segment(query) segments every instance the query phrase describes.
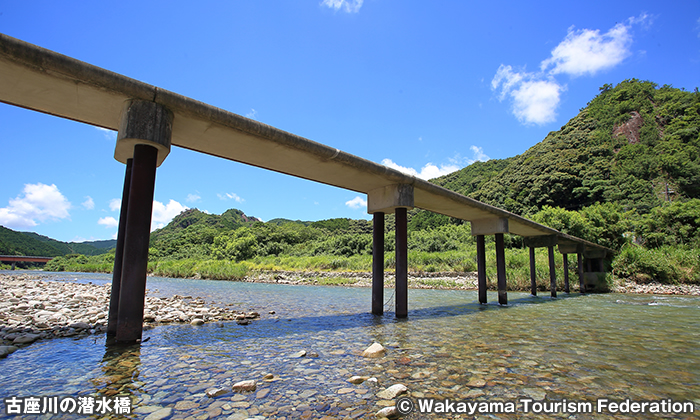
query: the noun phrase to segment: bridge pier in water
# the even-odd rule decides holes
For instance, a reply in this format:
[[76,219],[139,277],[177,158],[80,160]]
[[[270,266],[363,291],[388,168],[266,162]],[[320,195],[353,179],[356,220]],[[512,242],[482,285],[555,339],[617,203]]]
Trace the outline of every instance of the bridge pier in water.
[[119,227],[108,322],[108,340],[114,339],[118,343],[132,343],[140,340],[142,333],[151,221],[156,169],[169,153],[173,118],[172,112],[153,102],[132,99],[125,104],[122,114],[115,153],[115,159],[126,164],[126,170]]
[[498,300],[500,305],[507,305],[507,290],[504,237],[503,234],[508,232],[508,218],[490,218],[471,221],[471,234],[477,238],[477,262],[478,276],[479,302],[482,304],[487,304],[486,266],[485,259],[485,235],[495,235],[495,243],[497,270]]
[[550,280],[550,293],[552,297],[557,297],[557,284],[555,266],[554,246],[557,245],[558,239],[556,235],[545,235],[541,236],[524,237],[524,245],[529,248],[530,262],[531,292],[533,296],[537,296],[535,249],[539,247],[547,247],[548,251],[548,257]]
[[396,184],[372,190],[368,194],[368,213],[373,214],[373,271],[372,294],[372,313],[376,315],[383,315],[384,257],[384,215],[388,213],[395,213],[396,220],[395,225],[396,232],[395,255],[396,266],[395,273],[395,317],[405,319],[408,315],[408,260],[407,255],[408,251],[407,236],[407,210],[414,208],[414,201],[413,186],[408,184]]

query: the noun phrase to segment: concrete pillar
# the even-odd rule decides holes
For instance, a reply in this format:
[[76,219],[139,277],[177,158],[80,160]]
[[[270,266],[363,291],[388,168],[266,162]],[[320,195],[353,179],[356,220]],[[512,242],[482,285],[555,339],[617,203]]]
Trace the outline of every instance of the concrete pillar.
[[499,304],[503,305],[507,305],[507,295],[506,272],[506,268],[504,246],[504,233],[495,233],[495,239],[497,268],[498,296]]
[[583,294],[585,293],[584,270],[583,263],[583,258],[582,251],[577,253],[577,259],[578,275],[579,279],[580,293]]
[[552,246],[548,246],[549,267],[550,275],[550,281],[551,297],[557,298],[557,292],[556,287],[557,289],[556,276],[555,266],[554,247]]
[[11,264],[11,270],[15,270],[16,268],[16,261],[12,261]]
[[137,144],[134,149],[131,186],[129,194],[122,269],[116,336],[118,342],[134,342],[140,339],[142,334],[143,314],[144,308],[152,207],[155,183],[157,149],[149,145]]
[[[397,318],[407,318],[408,310],[408,261],[407,254],[408,250],[407,237],[407,211],[414,207],[414,190],[411,184],[396,184],[378,188],[368,193],[368,213],[373,214],[382,213],[382,218],[385,213],[395,213],[396,220],[395,227],[396,231],[395,240],[396,265],[395,286],[395,313]],[[373,275],[373,313],[375,313],[374,298],[375,288]],[[375,235],[378,233],[375,224]],[[373,269],[376,259],[373,263]]]
[[115,252],[115,259],[114,264],[108,320],[107,336],[112,337],[116,336],[120,294],[121,286],[121,278],[123,260],[124,244],[127,218],[128,200],[130,189],[131,177],[133,162],[133,157],[127,160],[119,221],[117,241]]
[[599,258],[598,260],[599,268],[598,272],[605,272],[604,258]]
[[373,272],[372,277],[372,315],[383,315],[384,269],[384,244],[385,216],[383,212],[378,212],[373,214],[373,261],[372,268]]
[[570,294],[569,275],[569,271],[568,254],[564,253],[563,256],[563,260],[564,282],[564,292],[568,294],[569,292]]
[[476,235],[477,253],[478,282],[478,288],[479,304],[487,304],[487,281],[486,272],[485,249],[485,235]]
[[[156,169],[169,153],[173,116],[167,109],[153,102],[138,100],[133,100],[125,103],[121,118],[114,158],[128,165],[131,158],[131,174],[127,193],[122,199],[126,204],[126,219],[124,226],[121,274],[118,287],[119,291],[115,338],[117,343],[132,343],[141,339],[142,332],[151,221]],[[113,283],[118,279],[114,276]]]
[[408,250],[407,241],[407,208],[396,208],[395,212],[396,220],[396,247],[395,245],[396,259],[395,292],[395,312],[397,318],[406,318],[408,314],[408,290],[407,281],[408,261],[407,254]]
[[536,270],[535,251],[535,247],[529,247],[530,267],[531,289],[531,296],[537,296]]

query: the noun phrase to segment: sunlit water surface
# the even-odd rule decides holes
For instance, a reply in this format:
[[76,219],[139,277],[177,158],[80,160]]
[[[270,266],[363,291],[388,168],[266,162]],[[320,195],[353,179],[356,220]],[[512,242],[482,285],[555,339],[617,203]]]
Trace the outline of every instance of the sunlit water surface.
[[[509,293],[509,306],[479,305],[474,291],[409,290],[409,319],[396,320],[393,313],[392,289],[385,290],[386,314],[381,317],[370,316],[371,290],[364,288],[298,286],[158,278],[148,278],[148,288],[153,296],[188,295],[237,309],[262,313],[262,319],[249,325],[160,326],[144,332],[144,344],[118,351],[105,347],[105,335],[76,339],[66,338],[38,342],[0,360],[0,398],[40,396],[99,396],[129,395],[134,402],[134,413],[125,417],[142,418],[163,407],[172,407],[171,418],[289,419],[298,418],[370,418],[386,404],[375,393],[398,382],[407,386],[413,399],[424,397],[449,398],[456,401],[518,401],[524,398],[549,401],[591,401],[598,399],[645,401],[662,400],[691,401],[700,408],[700,298],[690,297],[615,294],[534,298],[522,293]],[[691,414],[672,415],[592,413],[525,414],[520,403],[516,414],[480,413],[477,418],[700,418],[700,409]],[[208,398],[204,391],[251,378],[259,383],[256,392]],[[105,284],[111,280],[109,275],[60,273],[50,275],[55,279]],[[358,354],[375,341],[388,348],[387,356],[377,359],[362,358]],[[412,414],[404,418],[474,418],[465,414]],[[350,384],[347,380],[352,375],[376,376],[378,383]],[[319,357],[292,357],[302,349]],[[269,372],[276,378],[269,382],[261,380]]]

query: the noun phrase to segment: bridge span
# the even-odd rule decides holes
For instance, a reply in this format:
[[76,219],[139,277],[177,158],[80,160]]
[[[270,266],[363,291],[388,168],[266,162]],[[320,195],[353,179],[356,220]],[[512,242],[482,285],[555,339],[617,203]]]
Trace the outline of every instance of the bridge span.
[[0,262],[11,262],[11,269],[14,270],[17,262],[41,262],[45,263],[53,259],[54,257],[27,256],[2,255],[0,255]]
[[[408,316],[407,261],[407,209],[420,208],[470,222],[477,240],[479,301],[486,304],[485,235],[495,235],[499,303],[507,304],[506,278],[503,234],[508,233],[523,236],[530,249],[534,293],[534,247],[548,247],[552,296],[556,296],[556,279],[554,273],[554,247],[558,246],[568,268],[568,253],[578,254],[580,289],[586,291],[588,273],[584,273],[584,257],[591,272],[603,271],[602,259],[613,250],[560,232],[499,208],[478,201],[407,174],[221,109],[80,61],[8,36],[0,33],[0,101],[17,106],[101,127],[118,131],[115,158],[126,165],[126,170],[113,279],[108,334],[116,336],[117,341],[134,341],[141,338],[150,224],[156,168],[166,159],[172,145],[366,194],[369,214],[373,214],[375,250],[383,250],[384,214],[396,213],[396,281],[395,316]],[[383,314],[384,252],[373,252],[372,314]],[[568,270],[565,270],[564,289],[568,291]]]

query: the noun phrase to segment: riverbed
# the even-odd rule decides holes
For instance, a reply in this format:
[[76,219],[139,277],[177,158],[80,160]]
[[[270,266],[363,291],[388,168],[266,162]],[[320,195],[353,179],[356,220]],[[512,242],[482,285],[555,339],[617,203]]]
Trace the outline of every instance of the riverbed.
[[[485,410],[471,414],[453,412],[436,414],[413,412],[403,418],[578,418],[700,418],[700,297],[623,294],[539,296],[510,292],[508,306],[498,306],[496,293],[489,293],[490,305],[479,305],[476,291],[454,290],[409,290],[409,319],[397,320],[393,313],[392,289],[385,290],[385,316],[371,316],[371,290],[366,288],[327,286],[302,286],[159,278],[149,278],[147,286],[153,296],[191,295],[209,303],[262,314],[260,319],[246,326],[227,321],[221,324],[159,326],[144,332],[144,342],[139,346],[117,349],[106,347],[104,335],[43,340],[17,351],[0,361],[0,400],[5,401],[1,417],[33,418],[37,415],[7,415],[7,398],[79,397],[110,398],[127,395],[133,403],[132,413],[119,415],[124,418],[160,418],[285,419],[320,419],[373,418],[376,412],[395,403],[376,394],[394,384],[406,385],[411,402],[437,397],[436,402],[480,402]],[[612,402],[693,402],[695,412],[658,414],[611,412],[609,403],[601,413],[595,412],[601,400]],[[535,402],[558,402],[591,403],[594,412],[572,412],[565,406],[556,413],[524,413],[527,400],[531,411]],[[42,273],[57,281],[108,283],[111,275],[75,273]],[[375,341],[387,348],[386,356],[369,360],[359,354]],[[235,382],[255,380],[255,391],[228,392]],[[354,375],[372,378],[356,385],[347,381]],[[227,390],[223,395],[208,397],[206,391],[219,388]],[[515,413],[493,412],[513,404]],[[51,418],[78,418],[78,414],[58,414]],[[107,412],[104,417],[120,417]],[[577,408],[586,411],[586,403]]]

